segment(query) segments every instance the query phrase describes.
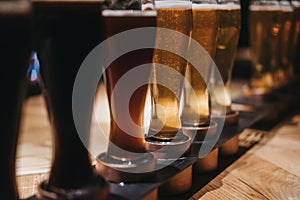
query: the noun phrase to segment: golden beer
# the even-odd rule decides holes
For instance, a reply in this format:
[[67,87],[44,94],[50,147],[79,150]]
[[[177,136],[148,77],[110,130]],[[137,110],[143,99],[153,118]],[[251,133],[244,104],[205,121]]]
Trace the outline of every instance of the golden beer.
[[276,70],[273,75],[274,77],[274,82],[273,87],[280,87],[288,83],[288,81],[292,80],[293,78],[293,70],[289,63],[288,55],[290,46],[289,45],[289,41],[291,38],[292,24],[293,10],[290,3],[287,1],[280,1],[280,8],[281,12],[279,13],[281,21],[281,28],[279,31],[279,48],[277,48],[277,61],[278,67],[277,65]]
[[[186,60],[173,53],[158,49],[155,49],[153,59],[154,66],[153,67],[152,81],[155,83],[151,85],[152,107],[152,115],[150,125],[150,132],[156,132],[152,136],[159,139],[172,139],[176,134],[180,127],[179,112],[179,98],[182,90],[183,76],[186,64]],[[157,15],[157,26],[163,28],[167,28],[184,34],[188,36],[190,35],[192,24],[192,19],[191,2],[185,1],[156,1]],[[170,48],[183,53],[187,51],[188,43],[185,38],[179,38],[172,35],[166,36],[158,29],[156,43],[164,43],[173,44]],[[179,73],[169,73],[170,68]],[[165,87],[159,83],[166,83]],[[159,64],[165,65],[163,66],[157,64]]]
[[292,1],[293,13],[292,23],[292,27],[289,45],[289,51],[288,53],[290,64],[293,69],[293,70],[298,78],[300,77],[300,61],[299,63],[300,49],[299,41],[300,37],[300,1],[298,0],[296,1]]
[[[199,126],[200,125],[207,125],[210,121],[210,114],[209,95],[207,91],[207,87],[205,82],[207,82],[210,75],[211,70],[209,65],[204,65],[203,60],[199,59],[199,54],[204,52],[189,52],[193,55],[190,55],[193,60],[200,66],[205,68],[205,74],[200,74],[192,65],[188,64],[186,71],[185,76],[191,85],[192,88],[185,87],[184,93],[185,101],[181,118],[182,124],[187,125]],[[216,5],[212,4],[199,4],[193,3],[192,6],[193,21],[192,38],[200,44],[207,52],[209,56],[213,57],[215,53],[218,28],[219,20],[217,13]]]
[[[213,110],[213,112],[217,112],[218,114],[226,114],[231,112],[231,99],[228,87],[229,87],[234,61],[236,51],[239,37],[241,22],[240,6],[236,4],[230,3],[225,4],[218,5],[218,14],[220,21],[218,30],[216,52],[214,58],[215,63],[219,71],[225,86],[225,97],[220,97],[222,92],[219,93],[218,83],[216,83],[216,89],[214,93],[213,98],[214,103],[217,110]],[[226,106],[226,113],[220,113],[218,112],[223,112],[222,109],[218,109],[218,106]]]
[[252,71],[251,87],[256,90],[257,94],[262,94],[268,92],[273,86],[274,82],[272,74],[275,72],[278,65],[277,60],[277,54],[276,54],[279,44],[279,40],[281,27],[280,10],[279,6],[275,1],[274,4],[268,5],[251,5],[250,8],[249,18],[250,40],[250,51],[251,53],[253,66]]

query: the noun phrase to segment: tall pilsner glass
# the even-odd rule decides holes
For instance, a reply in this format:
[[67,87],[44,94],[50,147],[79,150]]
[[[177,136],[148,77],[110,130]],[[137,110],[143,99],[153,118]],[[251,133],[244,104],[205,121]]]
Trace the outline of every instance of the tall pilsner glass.
[[[214,0],[201,1],[195,0],[192,3],[192,10],[193,20],[192,37],[198,44],[202,46],[203,50],[196,51],[192,49],[192,42],[189,48],[189,60],[192,60],[195,66],[188,62],[185,72],[184,97],[183,110],[181,115],[182,131],[193,139],[192,150],[192,156],[199,154],[199,148],[203,142],[214,143],[210,140],[215,136],[217,125],[211,118],[211,110],[210,95],[208,91],[208,85],[211,74],[212,68],[214,64],[212,59],[215,53],[217,42],[217,36],[219,24],[219,18],[217,10],[217,2]],[[199,158],[197,162],[194,166],[194,171],[201,172],[210,171],[216,169],[218,165],[218,148],[217,148],[210,152],[203,158]],[[207,141],[203,141],[205,137]]]
[[183,111],[181,117],[181,121],[184,126],[204,126],[209,124],[211,112],[209,95],[206,84],[210,78],[211,70],[211,66],[207,64],[201,59],[199,54],[203,54],[207,52],[207,56],[213,57],[215,54],[219,21],[217,13],[217,6],[216,1],[193,1],[192,8],[193,19],[192,38],[200,44],[206,51],[200,52],[190,52],[190,57],[200,66],[204,68],[205,74],[200,74],[195,67],[188,63],[187,68],[185,74],[187,80],[191,85],[192,93],[187,86],[185,86],[184,95],[184,104]]
[[[111,118],[110,129],[109,143],[107,152],[100,154],[97,158],[97,171],[104,176],[110,181],[115,182],[135,182],[144,180],[144,177],[149,175],[149,172],[153,171],[155,167],[155,163],[154,156],[147,152],[144,135],[143,120],[145,102],[151,70],[151,65],[153,54],[153,48],[144,48],[128,52],[121,56],[111,63],[105,71],[105,79]],[[143,28],[156,27],[156,11],[128,10],[106,10],[102,12],[105,24],[105,32],[108,39],[116,34],[122,34],[123,31],[130,31],[139,28]],[[117,50],[125,47],[120,43],[115,40],[110,40],[108,48],[109,54],[114,55]],[[154,46],[155,42],[155,32],[149,32],[142,37],[144,38],[139,37],[138,41],[143,39]],[[142,67],[142,72],[132,76],[129,74],[139,67]],[[123,42],[128,42],[128,46],[137,41],[126,41],[124,37]],[[131,85],[139,86],[133,91],[131,91]],[[124,99],[130,97],[129,103]],[[120,83],[123,79],[124,82]]]
[[[177,159],[189,149],[190,145],[190,138],[182,133],[180,118],[180,102],[185,71],[187,62],[184,58],[188,49],[192,25],[192,3],[187,0],[155,0],[157,12],[157,27],[160,28],[157,32],[156,45],[153,58],[153,66],[150,89],[152,100],[152,114],[150,122],[150,128],[147,140],[149,150],[154,151],[158,160],[169,162]],[[171,179],[161,186],[159,190],[161,194],[171,195],[185,192],[190,189],[192,182],[192,167],[190,166]],[[167,49],[159,49],[160,46],[163,46]],[[169,34],[164,30],[168,28]]]
[[279,47],[279,40],[282,24],[281,26],[280,9],[278,1],[268,0],[269,1],[253,0],[250,5],[249,10],[250,50],[252,61],[252,75],[250,85],[251,93],[255,95],[260,95],[267,94],[271,92],[274,84],[274,75],[278,67],[278,63],[277,54]]
[[[239,1],[225,0],[218,4],[218,13],[220,21],[218,31],[216,51],[214,58],[214,60],[221,75],[222,79],[224,83],[224,88],[218,88],[218,82],[214,83],[216,85],[215,90],[213,96],[213,102],[216,109],[212,110],[212,111],[215,116],[222,115],[228,116],[234,112],[231,109],[231,102],[230,89],[231,75],[233,67],[235,55],[237,48],[241,24],[241,19],[240,6]],[[224,90],[225,97],[220,95],[219,90]],[[225,112],[221,107],[226,107]]]
[[[152,114],[150,126],[150,133],[152,137],[162,140],[170,140],[174,139],[181,126],[180,121],[180,99],[183,83],[183,76],[187,63],[185,59],[176,54],[159,49],[155,49],[154,52],[153,62],[154,64],[152,77],[153,83],[151,86],[152,106]],[[192,22],[191,2],[184,0],[158,0],[155,1],[157,9],[157,26],[161,28],[165,28],[177,31],[188,36],[191,34]],[[177,37],[165,35],[158,31],[157,36],[156,43],[166,43],[173,44],[172,48],[183,53],[187,51],[188,46],[188,42],[183,38],[178,39]]]
[[[233,0],[225,0],[223,1],[219,1],[218,8],[218,13],[220,21],[218,31],[216,52],[214,58],[215,62],[220,73],[224,84],[224,88],[219,86],[218,80],[213,78],[215,82],[214,93],[212,99],[212,104],[214,104],[213,111],[212,109],[214,119],[225,117],[225,127],[233,125],[236,127],[238,120],[238,112],[231,109],[231,99],[230,90],[231,76],[234,63],[235,55],[237,48],[241,25],[241,19],[240,2]],[[238,149],[238,134],[221,146],[220,151],[221,154],[233,154],[237,153]],[[225,93],[221,93],[222,90]],[[227,109],[222,109],[225,107]]]

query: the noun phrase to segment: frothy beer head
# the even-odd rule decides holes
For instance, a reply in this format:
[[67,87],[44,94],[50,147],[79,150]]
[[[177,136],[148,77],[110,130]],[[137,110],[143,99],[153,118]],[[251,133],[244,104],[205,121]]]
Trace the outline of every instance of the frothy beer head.
[[149,11],[131,10],[106,10],[102,11],[102,16],[107,17],[137,17],[135,16],[142,17],[155,17],[156,15],[156,11]]
[[216,4],[209,4],[207,3],[203,4],[193,3],[192,6],[193,11],[194,9],[209,10],[214,10],[218,8],[218,5]]
[[29,3],[25,1],[22,1],[18,3],[16,3],[13,1],[0,1],[0,11],[1,15],[5,15],[13,13],[14,15],[17,14],[24,14],[28,15],[29,10],[30,12],[31,7]]
[[239,10],[240,9],[240,5],[238,4],[233,3],[229,3],[227,4],[218,4],[218,9],[221,10]]
[[250,5],[249,10],[252,11],[279,11],[280,9],[279,5]]
[[155,4],[157,9],[172,8],[187,8],[187,9],[191,8],[192,3],[188,1],[178,0],[172,1],[174,0],[158,0],[154,2],[156,3]]

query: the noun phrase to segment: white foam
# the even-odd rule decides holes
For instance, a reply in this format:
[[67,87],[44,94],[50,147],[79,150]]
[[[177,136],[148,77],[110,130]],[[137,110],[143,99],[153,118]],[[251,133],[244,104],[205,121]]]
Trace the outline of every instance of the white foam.
[[133,16],[140,16],[149,17],[156,16],[156,11],[149,11],[133,10],[103,10],[102,13],[103,16],[106,17],[116,17]]
[[224,4],[218,4],[218,9],[221,10],[240,10],[240,5],[239,4],[231,3],[228,3]]
[[155,2],[156,8],[190,8],[192,7],[192,3],[190,1],[178,0],[156,0]]
[[30,4],[26,1],[0,1],[0,12],[2,15],[5,14],[25,14],[30,12],[31,8]]
[[281,9],[280,10],[284,12],[293,12],[293,8],[292,7],[288,7],[284,6],[279,8]]
[[293,12],[293,10],[292,5],[288,2],[281,2],[280,5],[280,9],[284,12]]
[[294,1],[292,0],[291,3],[294,7],[300,7],[300,1]]
[[252,11],[278,11],[280,10],[280,6],[278,5],[250,5],[249,10]]
[[192,9],[217,9],[218,7],[218,5],[216,4],[201,4],[193,3],[192,5]]

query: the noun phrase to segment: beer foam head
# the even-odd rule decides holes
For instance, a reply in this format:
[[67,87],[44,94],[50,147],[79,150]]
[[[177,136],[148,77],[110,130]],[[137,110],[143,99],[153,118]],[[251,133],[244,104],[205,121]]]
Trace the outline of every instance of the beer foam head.
[[156,16],[156,11],[149,11],[133,10],[103,10],[102,13],[103,16],[106,17],[116,17],[133,16],[146,16],[144,17]]
[[270,4],[266,5],[263,4],[259,5],[250,5],[249,10],[252,11],[279,11],[280,9],[280,8],[279,4],[274,4],[268,5]]
[[218,5],[216,4],[210,4],[206,3],[202,4],[194,3],[192,5],[192,9],[217,9],[218,7]]
[[192,3],[190,1],[180,0],[156,0],[155,2],[156,8],[190,8],[192,7]]
[[14,14],[12,15],[19,14],[24,14],[28,13],[31,9],[31,8],[30,4],[26,1],[0,1],[0,11],[1,15]]
[[240,9],[240,5],[238,4],[236,4],[232,2],[224,4],[218,4],[218,9],[221,10],[236,10]]
[[292,0],[291,3],[294,7],[300,7],[300,1]]
[[288,2],[282,1],[284,2],[280,2],[280,9],[284,12],[292,12],[293,10],[292,5]]

